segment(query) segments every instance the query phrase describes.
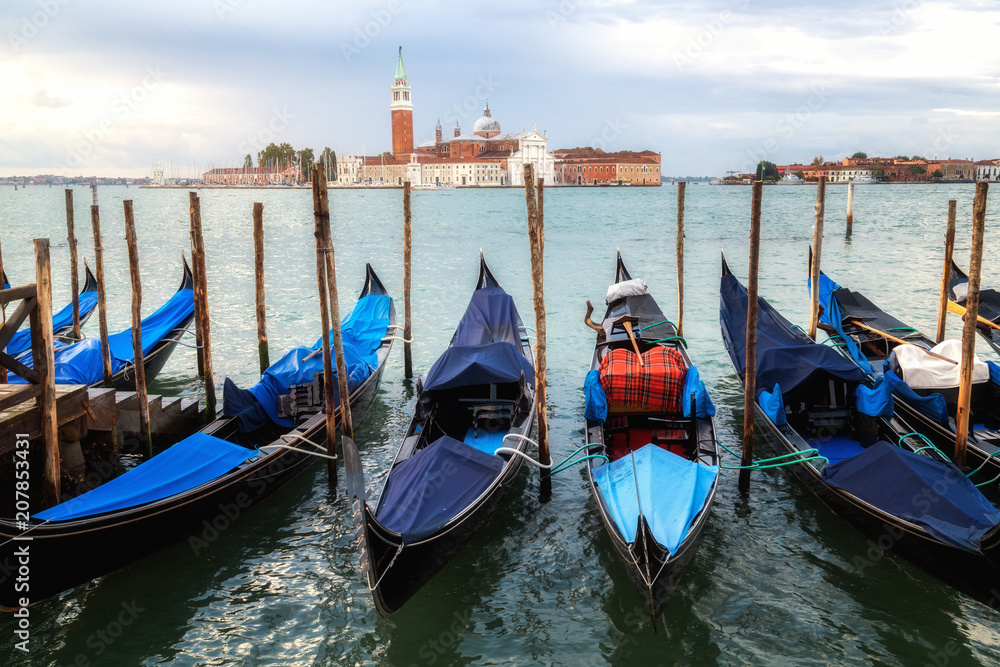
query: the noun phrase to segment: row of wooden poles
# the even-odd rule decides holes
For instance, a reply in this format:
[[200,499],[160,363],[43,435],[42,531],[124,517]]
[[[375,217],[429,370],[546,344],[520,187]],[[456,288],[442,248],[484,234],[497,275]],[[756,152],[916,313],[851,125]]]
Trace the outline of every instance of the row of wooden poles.
[[[956,416],[956,437],[953,460],[960,468],[965,466],[970,413],[972,378],[979,305],[979,296],[988,183],[981,182],[976,184],[972,220],[972,244],[963,332],[959,395]],[[739,489],[745,494],[749,488],[749,468],[753,460],[755,398],[757,318],[758,310],[758,276],[762,191],[762,182],[755,181],[752,189],[746,343],[743,443]],[[825,210],[826,176],[818,180],[810,271],[811,302],[808,336],[815,341],[820,317],[819,284]],[[938,344],[944,339],[955,234],[957,202],[951,199],[948,205],[946,240],[936,336]],[[848,192],[847,237],[851,235],[853,216],[853,182]]]
[[[193,266],[196,340],[199,375],[204,377],[206,394],[206,414],[208,421],[215,418],[216,400],[211,356],[211,342],[208,310],[204,244],[201,220],[200,199],[193,191],[190,195],[191,251]],[[152,451],[141,325],[142,290],[139,270],[139,255],[132,200],[123,200],[123,207],[131,289],[131,313],[134,368],[141,437],[149,455]],[[109,342],[104,262],[100,214],[96,186],[92,186],[93,203],[90,208],[94,243],[98,299],[97,303],[104,383],[108,387],[112,386],[112,365]],[[46,456],[43,491],[46,504],[58,503],[60,495],[60,467],[55,408],[54,382],[50,401],[46,398],[51,391],[43,387],[40,409]],[[47,349],[51,352],[54,342],[52,338],[51,274],[48,239],[35,239],[36,267],[36,290],[39,307],[38,315]],[[263,285],[263,246],[262,203],[254,204],[254,231],[257,284],[257,313],[262,373],[268,364]],[[65,196],[72,293],[72,341],[81,340],[79,300],[78,253],[75,229],[73,189],[65,189]],[[35,367],[42,366],[42,376],[52,375],[53,355],[35,354]],[[0,366],[0,382],[7,382],[6,368]],[[2,253],[0,249],[0,273],[3,269]]]

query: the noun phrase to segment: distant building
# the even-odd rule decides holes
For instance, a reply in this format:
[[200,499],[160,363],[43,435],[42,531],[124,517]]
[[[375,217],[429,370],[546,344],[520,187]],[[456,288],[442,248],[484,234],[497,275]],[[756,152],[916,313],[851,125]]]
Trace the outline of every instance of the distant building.
[[632,152],[626,151],[611,153],[589,149],[576,148],[555,150],[556,164],[555,183],[563,185],[661,185],[660,166],[661,156],[651,151]]
[[975,181],[1000,181],[1000,159],[993,159],[975,162],[976,170]]
[[215,168],[203,173],[202,180],[205,185],[265,185],[272,184],[285,185],[294,184],[299,181],[299,168],[292,166],[281,169],[244,167],[236,168]]

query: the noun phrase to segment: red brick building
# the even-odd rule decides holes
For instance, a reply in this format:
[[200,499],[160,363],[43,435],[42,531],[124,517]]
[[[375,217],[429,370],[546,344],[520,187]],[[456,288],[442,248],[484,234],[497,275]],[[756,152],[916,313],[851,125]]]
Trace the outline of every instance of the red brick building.
[[400,47],[394,83],[391,89],[391,104],[392,152],[394,156],[401,157],[413,152],[414,145],[413,130],[411,90],[408,84],[402,59]]
[[660,155],[651,151],[607,153],[590,149],[575,148],[555,150],[555,183],[561,185],[646,185],[661,186]]

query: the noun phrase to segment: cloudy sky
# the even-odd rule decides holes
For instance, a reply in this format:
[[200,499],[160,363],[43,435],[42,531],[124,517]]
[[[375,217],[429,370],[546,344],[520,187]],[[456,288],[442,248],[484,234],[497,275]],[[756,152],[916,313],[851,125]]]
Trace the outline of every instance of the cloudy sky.
[[832,3],[745,0],[686,2],[567,0],[481,2],[434,0],[322,1],[316,0],[174,0],[154,3],[119,0],[4,0],[0,5],[0,175],[45,173],[145,176],[160,161],[171,175],[184,176],[211,166],[234,166],[271,140],[302,147],[374,154],[390,148],[389,91],[400,45],[412,89],[417,143],[431,139],[438,116],[449,134],[456,121],[469,130],[487,100],[505,132],[537,127],[549,134],[550,149],[585,145],[662,152],[664,175],[723,175],[728,169],[747,170],[761,158],[782,164],[821,155],[832,160],[862,149],[871,155],[919,154],[927,157],[1000,158],[1000,4],[994,1],[842,0]]

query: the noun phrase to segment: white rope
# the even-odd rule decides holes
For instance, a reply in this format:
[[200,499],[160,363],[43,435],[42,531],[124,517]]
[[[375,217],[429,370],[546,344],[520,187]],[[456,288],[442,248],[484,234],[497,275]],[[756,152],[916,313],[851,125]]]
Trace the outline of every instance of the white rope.
[[[494,451],[494,456],[501,452],[515,454],[523,458],[540,468],[545,469],[551,469],[553,464],[544,464],[534,459],[517,449],[508,447],[500,447]],[[519,439],[525,441],[538,447],[538,443],[523,435],[519,434],[506,434],[503,439],[504,442],[509,438]]]
[[394,340],[398,340],[407,343],[412,343],[414,338],[406,339],[400,336],[393,336],[388,336],[383,338],[382,341],[383,342]]
[[[301,453],[331,460],[337,460],[337,457],[326,454],[319,451],[311,451],[302,449],[286,444],[272,444],[259,447],[261,451],[268,449],[284,449]],[[292,433],[281,435],[279,439],[289,442],[286,438],[299,439],[313,446],[318,450],[322,450],[323,447],[299,434]]]
[[401,325],[399,325],[389,324],[388,326],[387,324],[387,329],[405,329],[405,326]]

